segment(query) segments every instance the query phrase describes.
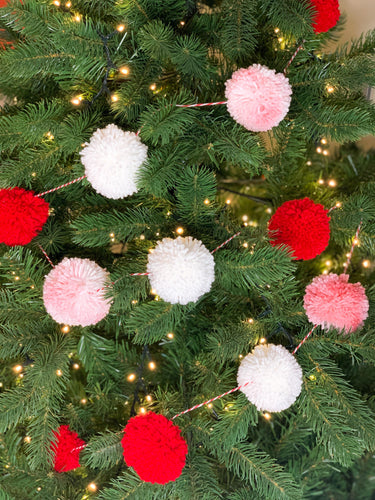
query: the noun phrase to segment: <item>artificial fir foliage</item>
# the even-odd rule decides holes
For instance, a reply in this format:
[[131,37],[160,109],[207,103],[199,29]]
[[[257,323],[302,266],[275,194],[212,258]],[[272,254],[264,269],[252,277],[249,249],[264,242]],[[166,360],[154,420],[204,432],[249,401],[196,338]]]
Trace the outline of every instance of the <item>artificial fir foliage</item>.
[[[0,9],[0,25],[14,45],[0,52],[0,92],[7,100],[0,112],[0,193],[8,193],[1,199],[0,298],[0,497],[9,500],[147,499],[208,500],[351,498],[370,499],[374,493],[375,451],[374,389],[375,385],[375,271],[375,153],[362,153],[349,143],[375,131],[375,109],[362,90],[375,84],[375,30],[330,53],[326,42],[336,38],[342,25],[337,3],[305,0],[77,0],[54,2],[39,0],[12,0]],[[337,290],[340,318],[348,309],[356,324],[332,321],[333,313],[311,324],[304,300],[306,287],[322,276],[344,276]],[[267,365],[265,377],[273,387],[235,392],[240,363],[252,352],[269,351],[278,346],[277,374]],[[282,219],[283,229],[294,236],[306,253],[297,255],[289,237],[279,241],[280,230],[267,222],[294,200],[308,200],[319,210]],[[137,428],[126,448],[129,464],[124,459],[124,431],[135,416],[166,423],[158,426],[159,435]],[[227,85],[250,68],[264,69],[250,99],[235,94],[250,82],[246,78],[236,90]],[[76,269],[70,266],[48,288],[48,302],[43,291],[64,262],[87,264]],[[24,218],[10,193],[25,193]],[[159,268],[157,250],[163,241],[171,242]],[[200,247],[176,253],[181,238]],[[181,451],[169,471],[166,457],[175,451],[174,444]],[[37,219],[27,204],[37,200],[43,210]],[[248,127],[245,105],[250,102],[255,126]],[[261,362],[247,374],[263,381]],[[324,26],[316,25],[323,8],[329,11]],[[178,431],[174,441],[162,432],[167,428]],[[244,395],[255,391],[261,402]],[[276,84],[263,80],[273,74]],[[342,147],[328,148],[334,140]],[[152,446],[147,456],[147,435]]]

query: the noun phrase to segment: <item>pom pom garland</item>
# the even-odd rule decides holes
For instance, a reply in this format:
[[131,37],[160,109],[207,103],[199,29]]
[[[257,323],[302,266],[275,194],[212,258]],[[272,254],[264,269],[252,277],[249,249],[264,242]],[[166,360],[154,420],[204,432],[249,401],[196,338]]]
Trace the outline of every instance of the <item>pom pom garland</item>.
[[292,90],[288,78],[284,75],[259,64],[255,64],[246,69],[242,68],[234,72],[229,80],[225,82],[226,88],[227,108],[229,113],[235,121],[242,125],[247,129],[254,132],[258,132],[267,131],[278,125],[284,118],[288,112],[290,106]]
[[314,278],[310,285],[307,286],[304,298],[304,307],[307,315],[310,322],[319,325],[324,329],[334,328],[345,331],[345,333],[353,332],[362,325],[368,315],[369,303],[364,287],[359,283],[348,283],[349,276],[346,274],[337,275],[331,272],[330,274],[318,276]]
[[47,311],[57,323],[64,323],[73,326],[86,326],[96,324],[108,314],[110,307],[110,301],[104,297],[104,292],[103,288],[108,277],[110,274],[94,262],[88,259],[72,258],[64,258],[46,277],[44,282],[43,295],[44,304]]
[[153,252],[149,254],[147,269],[151,286],[162,299],[173,304],[179,303],[184,305],[190,302],[196,302],[201,296],[209,291],[214,280],[214,258],[202,242],[190,237],[178,237],[177,239],[165,238],[157,244]]
[[180,475],[185,465],[186,455],[188,450],[186,442],[181,435],[179,427],[162,415],[149,412],[150,413],[137,415],[129,420],[124,430],[124,436],[121,442],[123,447],[123,453],[126,464],[134,469],[142,480],[153,483],[164,484],[177,479]]
[[48,218],[49,210],[49,205],[45,200],[34,195],[33,191],[28,191],[18,187],[13,188],[0,189],[0,243],[4,243],[10,246],[23,245],[27,244],[40,232]]
[[134,133],[129,131],[125,132],[112,123],[103,129],[99,129],[95,132],[86,146],[80,153],[82,162],[85,167],[85,173],[93,188],[99,193],[108,198],[117,199],[125,197],[137,192],[136,180],[140,167],[147,157],[147,146],[143,144],[138,136]]
[[315,13],[313,16],[313,21],[312,25],[315,33],[319,34],[328,31],[336,25],[339,19],[340,15],[339,3],[338,0],[310,0]]
[[288,201],[282,204],[276,211],[270,220],[268,228],[271,245],[276,246],[284,244],[290,247],[294,259],[301,259],[306,260],[314,258],[325,250],[328,245],[330,236],[330,230],[328,212],[321,204],[315,204],[313,201],[307,198]]
[[68,425],[63,425],[59,427],[58,431],[53,431],[57,441],[51,445],[51,450],[54,456],[54,469],[60,473],[69,471],[80,467],[79,460],[79,455],[86,442],[79,438],[77,433],[70,430]]
[[301,392],[302,380],[302,370],[293,355],[281,345],[266,344],[256,346],[253,351],[244,358],[239,366],[237,378],[238,384],[242,386],[247,383],[241,390],[252,403],[261,411],[279,412],[288,408],[293,404]]

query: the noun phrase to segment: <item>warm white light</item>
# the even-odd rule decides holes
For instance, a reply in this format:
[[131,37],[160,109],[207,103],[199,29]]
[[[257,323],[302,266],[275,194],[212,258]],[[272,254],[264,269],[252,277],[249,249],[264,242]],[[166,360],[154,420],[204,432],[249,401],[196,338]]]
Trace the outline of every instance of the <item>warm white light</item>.
[[97,490],[97,485],[94,483],[90,483],[87,488],[89,490],[93,492],[96,492]]
[[247,321],[248,323],[253,324],[254,322],[253,318],[249,318]]
[[260,338],[259,341],[260,344],[265,344],[267,342],[266,338]]
[[15,276],[14,280],[15,278],[15,281],[17,281],[21,278],[19,276]]
[[243,357],[243,355],[241,353],[239,356],[239,359],[242,359]]
[[312,163],[309,159],[306,163],[307,166],[311,166],[312,164]]
[[229,205],[231,202],[230,198],[229,200],[228,198],[226,201],[226,205],[227,203]]
[[210,203],[210,200],[206,198],[204,201],[204,204],[207,205]]
[[129,68],[125,66],[124,66],[119,69],[120,73],[124,75],[128,75],[129,73]]
[[136,300],[132,300],[131,303],[133,305],[135,305],[139,302]]
[[117,26],[116,29],[117,31],[122,32],[125,30],[125,25],[123,24],[121,24]]
[[58,0],[54,0],[53,4],[58,7],[60,6],[60,1]]
[[24,441],[24,442],[29,443],[31,442],[31,437],[29,436],[25,436]]
[[316,376],[312,374],[312,375],[309,376],[309,378],[311,381],[315,381],[316,380]]
[[184,228],[180,227],[179,226],[176,230],[177,234],[178,234],[182,235],[184,232]]
[[70,326],[69,325],[65,325],[61,328],[61,332],[64,333],[69,333],[70,329]]
[[82,100],[78,98],[80,97],[75,97],[71,99],[71,103],[75,105],[79,105],[81,101]]
[[323,154],[324,156],[328,156],[329,155],[329,151],[327,150],[323,150]]
[[334,88],[333,86],[329,85],[326,87],[327,92],[329,93],[333,93],[335,89]]
[[132,373],[128,375],[127,378],[128,381],[132,382],[136,379],[136,375],[133,373]]
[[84,398],[80,400],[81,405],[82,404],[86,404],[87,403],[87,399]]
[[66,8],[70,8],[72,4],[71,3],[69,0],[68,2],[66,2],[65,6]]
[[150,402],[152,401],[152,397],[149,395],[147,395],[146,398],[147,401]]
[[328,139],[322,138],[320,142],[324,145],[326,145],[328,141],[326,140]]
[[281,37],[280,38],[279,36],[278,41],[280,44],[283,40],[283,38]]
[[213,405],[214,404],[210,403],[206,405],[208,406],[207,407],[211,409],[213,406]]
[[58,376],[62,376],[63,373],[62,370],[58,369],[57,371],[56,369],[56,375]]
[[184,26],[185,24],[185,22],[184,21],[180,21],[179,25],[180,23],[180,26]]
[[156,366],[156,364],[152,361],[150,362],[149,362],[148,366],[150,370],[155,370]]
[[139,411],[141,414],[145,414],[146,413],[146,409],[144,407],[140,407]]
[[81,366],[77,363],[74,363],[73,365],[73,369],[78,370],[80,367]]
[[326,260],[325,263],[326,266],[328,267],[332,265],[332,262],[330,260]]
[[274,30],[274,31],[276,34],[280,32],[280,29],[276,27]]
[[263,415],[263,416],[266,420],[270,420],[271,418],[271,414],[267,412],[266,411]]
[[272,208],[268,207],[266,210],[266,213],[271,214],[272,212]]
[[150,85],[149,88],[150,90],[155,91],[156,89],[156,84],[154,83]]
[[323,274],[326,275],[328,274],[328,270],[324,269],[326,270],[323,270]]
[[324,184],[324,180],[323,179],[319,179],[317,182],[319,183],[317,184],[323,185]]
[[167,336],[169,339],[173,339],[174,338],[174,334],[171,332],[167,334]]
[[248,243],[246,242],[244,242],[243,245],[244,248],[248,248]]
[[331,187],[336,187],[337,184],[335,180],[333,179],[332,179],[328,181],[328,185]]
[[78,13],[74,18],[74,19],[76,22],[80,22],[81,21],[81,17]]
[[23,366],[21,365],[16,365],[13,367],[13,371],[16,373],[20,373],[23,369]]
[[112,102],[117,102],[119,98],[118,97],[116,94],[112,94],[111,97]]
[[248,215],[244,215],[243,214],[242,219],[244,222],[248,221],[248,217],[249,219]]
[[316,152],[320,154],[322,153],[322,149],[319,145],[316,149]]
[[370,262],[369,260],[365,260],[362,262],[362,266],[365,268],[368,268],[370,266]]
[[341,202],[337,202],[335,206],[338,208],[340,208],[342,206]]
[[354,238],[353,243],[354,245],[358,245],[359,243],[359,242],[358,238]]

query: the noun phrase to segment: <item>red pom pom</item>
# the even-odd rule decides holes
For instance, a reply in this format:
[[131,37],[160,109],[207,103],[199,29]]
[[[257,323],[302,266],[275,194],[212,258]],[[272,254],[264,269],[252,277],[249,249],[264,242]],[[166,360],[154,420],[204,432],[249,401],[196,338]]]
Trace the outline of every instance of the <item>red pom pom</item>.
[[312,25],[315,33],[321,33],[326,32],[337,24],[340,16],[340,13],[338,0],[311,0],[312,6],[316,12],[313,17],[313,21]]
[[45,200],[34,196],[33,191],[28,191],[18,187],[0,190],[0,243],[4,243],[10,246],[21,245],[26,245],[40,232],[48,217],[49,205]]
[[328,212],[321,204],[316,204],[308,198],[288,201],[280,206],[270,220],[268,228],[271,245],[276,246],[283,244],[289,246],[292,251],[293,258],[306,260],[314,258],[325,250],[328,245],[330,234],[330,230]]
[[186,455],[188,450],[186,442],[180,434],[180,429],[164,416],[150,412],[143,415],[139,415],[130,419],[124,430],[124,436],[121,442],[123,447],[123,453],[125,461],[127,465],[133,467],[141,479],[153,483],[164,484],[177,479],[180,475],[185,465]]
[[56,442],[51,445],[51,449],[54,454],[54,469],[58,472],[66,472],[80,467],[79,460],[79,455],[86,442],[79,438],[77,432],[71,431],[67,425],[61,425],[56,433],[56,430],[54,434],[57,438]]

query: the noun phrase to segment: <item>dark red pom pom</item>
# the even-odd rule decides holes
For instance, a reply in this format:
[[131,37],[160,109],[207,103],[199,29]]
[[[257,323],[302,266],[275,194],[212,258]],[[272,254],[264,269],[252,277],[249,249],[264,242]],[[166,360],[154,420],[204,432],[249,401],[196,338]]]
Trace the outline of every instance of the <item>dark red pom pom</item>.
[[288,201],[280,206],[270,220],[268,228],[270,238],[272,246],[277,246],[283,244],[289,246],[292,251],[293,258],[306,260],[314,258],[325,250],[329,243],[330,231],[328,212],[321,204],[317,204],[308,198]]
[[58,472],[66,472],[80,467],[79,460],[79,455],[86,442],[79,438],[77,432],[71,431],[67,425],[61,425],[56,433],[56,430],[54,434],[57,438],[56,442],[51,445],[51,449],[54,455],[54,469]]
[[315,33],[321,33],[326,32],[337,24],[340,16],[339,4],[338,0],[311,0],[312,5],[316,12],[313,18],[313,28]]
[[181,435],[179,427],[162,415],[150,412],[143,415],[138,415],[130,419],[124,430],[124,436],[121,442],[123,447],[123,453],[126,464],[134,468],[137,473],[142,480],[153,483],[164,484],[177,479],[180,475],[185,465],[186,455],[188,450],[186,442]]
[[21,245],[26,245],[40,232],[48,217],[49,205],[44,199],[34,196],[33,191],[28,191],[18,187],[13,188],[0,189],[0,243],[4,243],[10,246]]

